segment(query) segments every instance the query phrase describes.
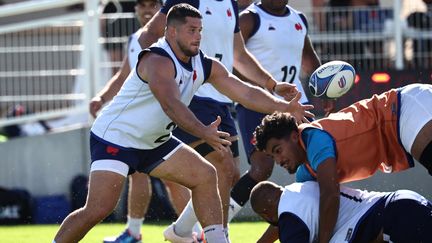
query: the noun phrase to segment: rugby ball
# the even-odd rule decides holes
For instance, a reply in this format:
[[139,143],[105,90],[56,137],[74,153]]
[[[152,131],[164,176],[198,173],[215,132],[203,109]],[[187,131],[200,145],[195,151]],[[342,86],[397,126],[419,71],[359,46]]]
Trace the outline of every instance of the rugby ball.
[[333,99],[338,98],[345,94],[353,87],[355,79],[355,71],[353,67],[348,63],[343,61],[332,61],[324,64],[317,68],[310,77],[308,86],[311,94],[316,97],[329,99]]

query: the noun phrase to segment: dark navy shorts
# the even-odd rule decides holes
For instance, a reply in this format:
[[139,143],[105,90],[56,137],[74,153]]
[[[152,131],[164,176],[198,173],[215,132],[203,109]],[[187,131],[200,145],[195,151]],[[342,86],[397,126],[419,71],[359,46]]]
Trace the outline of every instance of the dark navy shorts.
[[412,191],[406,190],[399,190],[385,197],[377,203],[363,216],[354,232],[354,236],[350,242],[369,242],[376,238],[380,231],[383,229],[384,237],[385,241],[398,242],[432,242],[432,206],[430,202],[420,195]]
[[179,148],[181,147],[182,142],[173,136],[166,142],[156,148],[147,150],[122,147],[104,140],[91,133],[90,138],[90,146],[92,166],[90,170],[106,170],[115,172],[125,176],[133,173],[136,171],[149,174],[153,169],[166,160]]
[[[209,99],[194,96],[189,106],[189,108],[200,121],[205,125],[209,125],[216,120],[217,116],[221,116],[221,123],[219,127],[219,130],[229,133],[231,137],[233,136],[237,136],[237,133],[233,117],[231,115],[229,108],[230,104],[222,103]],[[200,140],[201,139],[191,135],[178,127],[173,131],[173,135],[179,139],[183,142],[187,144]]]
[[260,124],[262,120],[266,115],[266,114],[261,113],[250,110],[246,108],[239,103],[236,107],[238,123],[243,144],[249,163],[250,163],[249,158],[253,151],[255,151],[255,147],[252,143],[253,137],[253,133],[256,127]]

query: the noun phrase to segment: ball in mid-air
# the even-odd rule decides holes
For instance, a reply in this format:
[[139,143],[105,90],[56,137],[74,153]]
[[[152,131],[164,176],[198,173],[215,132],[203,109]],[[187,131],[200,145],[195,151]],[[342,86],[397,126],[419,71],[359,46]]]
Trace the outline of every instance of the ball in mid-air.
[[348,63],[343,61],[332,61],[324,64],[317,68],[311,76],[309,80],[309,89],[312,95],[316,97],[322,98],[333,99],[338,98],[345,94],[353,87],[355,79],[355,71],[353,67]]

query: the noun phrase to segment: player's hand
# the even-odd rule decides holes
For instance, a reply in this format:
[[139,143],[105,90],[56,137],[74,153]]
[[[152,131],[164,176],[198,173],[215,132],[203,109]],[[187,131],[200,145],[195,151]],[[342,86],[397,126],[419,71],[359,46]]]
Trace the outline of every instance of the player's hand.
[[282,97],[284,97],[284,99],[289,101],[289,100],[293,99],[298,92],[299,92],[296,86],[296,85],[285,82],[277,82],[274,88],[274,93]]
[[306,117],[312,118],[316,116],[308,110],[310,110],[314,108],[314,106],[312,105],[304,105],[299,102],[299,101],[301,97],[301,92],[298,92],[295,97],[291,100],[289,104],[290,108],[289,111],[296,119],[298,124],[303,123],[309,123],[309,121]]
[[336,105],[336,100],[332,99],[323,99],[322,102],[323,108],[325,112],[325,117],[329,116],[329,114],[335,111]]
[[90,114],[94,117],[92,118],[96,118],[97,112],[100,110],[104,103],[101,97],[99,96],[94,96],[90,102],[89,106]]
[[216,120],[206,127],[208,128],[204,137],[203,138],[207,144],[208,144],[216,151],[223,154],[224,153],[228,152],[229,150],[228,146],[232,145],[231,144],[231,142],[226,138],[230,137],[230,134],[222,131],[219,131],[218,128],[221,122],[221,119],[219,115]]

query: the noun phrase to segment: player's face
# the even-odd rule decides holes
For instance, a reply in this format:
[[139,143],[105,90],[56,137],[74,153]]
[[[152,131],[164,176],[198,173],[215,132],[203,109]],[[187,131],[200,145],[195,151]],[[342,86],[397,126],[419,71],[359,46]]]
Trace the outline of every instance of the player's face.
[[198,54],[200,45],[201,38],[202,24],[201,19],[197,18],[190,17],[186,17],[186,23],[177,27],[176,30],[176,40],[179,47],[182,52],[187,56],[194,56]]
[[157,0],[147,0],[139,2],[135,6],[135,12],[138,19],[142,27],[143,26],[144,26],[161,7],[160,2]]
[[267,153],[274,159],[276,163],[287,170],[290,174],[294,174],[299,166],[304,162],[305,156],[304,151],[301,147],[298,142],[298,133],[293,131],[290,135],[285,137],[281,139],[271,138],[267,143],[265,151]]

